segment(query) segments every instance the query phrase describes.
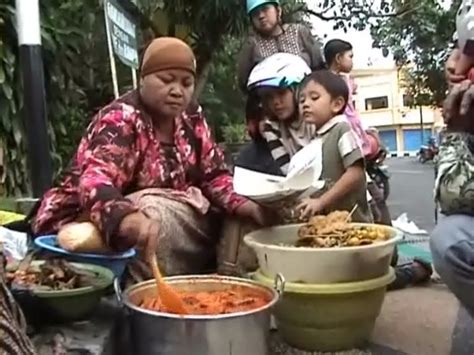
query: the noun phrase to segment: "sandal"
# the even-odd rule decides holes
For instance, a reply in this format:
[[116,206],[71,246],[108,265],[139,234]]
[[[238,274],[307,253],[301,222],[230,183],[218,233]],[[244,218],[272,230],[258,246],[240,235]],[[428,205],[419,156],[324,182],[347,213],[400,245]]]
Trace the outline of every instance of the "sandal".
[[[433,269],[430,263],[418,258],[414,258],[413,262],[397,266],[395,269],[396,279],[392,283],[388,285],[387,290],[397,290],[405,288],[411,285],[416,285],[420,284],[425,283],[430,280],[431,276],[433,272]],[[420,270],[422,274],[420,277]]]

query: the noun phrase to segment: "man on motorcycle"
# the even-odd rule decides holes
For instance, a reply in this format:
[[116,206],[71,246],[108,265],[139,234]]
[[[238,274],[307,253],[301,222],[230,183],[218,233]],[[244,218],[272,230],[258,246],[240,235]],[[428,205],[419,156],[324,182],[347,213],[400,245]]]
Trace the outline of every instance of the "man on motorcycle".
[[427,161],[434,160],[438,154],[439,149],[437,140],[435,136],[431,136],[428,140],[426,145],[422,145],[418,153],[418,158],[421,163],[425,163]]

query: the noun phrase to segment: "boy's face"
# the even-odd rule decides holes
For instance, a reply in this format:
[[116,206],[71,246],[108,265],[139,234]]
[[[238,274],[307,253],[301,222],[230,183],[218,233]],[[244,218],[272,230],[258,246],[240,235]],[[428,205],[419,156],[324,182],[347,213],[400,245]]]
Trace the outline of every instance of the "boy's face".
[[296,106],[293,92],[287,88],[270,88],[266,89],[263,89],[261,93],[262,101],[265,109],[269,111],[271,115],[280,121],[285,121],[294,117],[296,108]]
[[342,111],[346,101],[341,97],[332,98],[325,88],[319,84],[311,80],[301,91],[299,99],[299,110],[300,114],[306,122],[313,123],[319,128]]

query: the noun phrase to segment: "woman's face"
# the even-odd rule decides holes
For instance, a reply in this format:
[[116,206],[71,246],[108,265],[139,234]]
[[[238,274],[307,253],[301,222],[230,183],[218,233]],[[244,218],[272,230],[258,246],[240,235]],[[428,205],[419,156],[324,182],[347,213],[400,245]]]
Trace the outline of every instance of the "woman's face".
[[290,119],[295,116],[296,106],[295,100],[293,92],[289,89],[285,88],[279,89],[267,89],[262,92],[262,101],[265,108],[269,111],[272,116],[276,118],[280,121],[285,121]]
[[143,101],[147,108],[155,114],[164,118],[173,118],[178,116],[186,109],[190,102],[194,92],[195,79],[192,73],[181,69],[167,69],[146,76],[142,78],[141,83],[140,94]]
[[338,66],[341,71],[345,73],[349,73],[352,71],[353,65],[353,52],[354,51],[351,50],[338,54],[336,59],[337,61]]
[[256,31],[263,34],[271,34],[275,29],[279,23],[279,21],[281,14],[281,8],[273,4],[266,4],[257,8],[251,12],[251,17],[252,23]]

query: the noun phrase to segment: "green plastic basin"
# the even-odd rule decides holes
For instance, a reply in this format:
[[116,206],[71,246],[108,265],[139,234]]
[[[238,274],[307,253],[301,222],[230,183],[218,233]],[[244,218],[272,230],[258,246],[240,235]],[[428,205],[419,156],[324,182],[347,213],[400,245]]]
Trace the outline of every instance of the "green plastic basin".
[[[310,284],[286,283],[283,295],[274,309],[274,314],[281,337],[291,346],[308,351],[317,351],[330,352],[347,350],[364,345],[369,339],[382,306],[386,291],[386,286],[396,278],[394,272],[391,268],[386,275],[375,279],[357,282],[333,284]],[[252,277],[257,281],[267,286],[275,284],[273,280],[257,272]]]
[[[31,323],[36,324],[59,323],[79,321],[86,319],[92,314],[99,303],[107,288],[112,284],[114,277],[113,273],[107,268],[91,264],[77,263],[70,263],[79,269],[93,273],[97,276],[93,286],[90,286],[67,290],[46,290],[36,289],[24,292],[16,290],[12,290],[15,297],[20,304],[27,318]],[[31,267],[38,267],[45,261],[32,261]]]

